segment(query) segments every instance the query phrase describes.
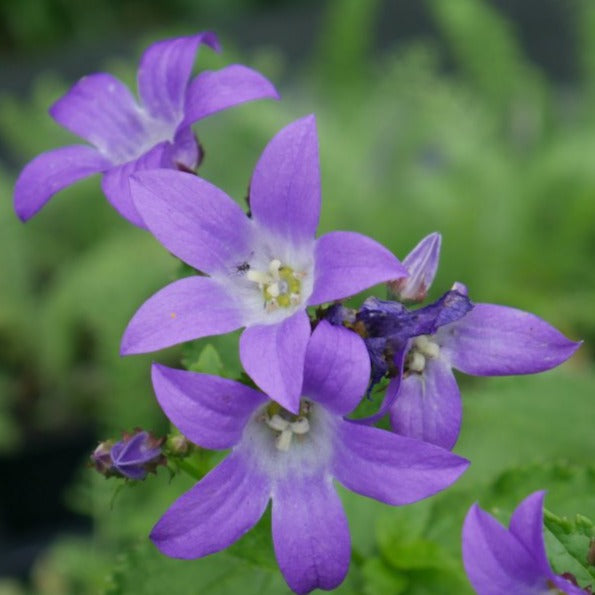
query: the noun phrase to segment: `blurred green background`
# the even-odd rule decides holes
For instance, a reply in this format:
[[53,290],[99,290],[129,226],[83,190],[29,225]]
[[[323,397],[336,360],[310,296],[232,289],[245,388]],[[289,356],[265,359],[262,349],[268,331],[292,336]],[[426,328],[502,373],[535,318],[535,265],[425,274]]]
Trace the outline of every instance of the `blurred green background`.
[[[426,233],[443,233],[442,261],[432,297],[442,294],[456,279],[467,284],[474,300],[501,303],[535,312],[584,345],[561,369],[532,378],[460,379],[464,397],[464,429],[456,451],[472,460],[472,467],[458,485],[428,502],[397,510],[342,492],[352,526],[354,554],[350,574],[341,593],[468,593],[459,561],[460,522],[474,500],[508,513],[530,490],[549,488],[548,507],[557,514],[595,516],[594,422],[595,258],[595,4],[589,0],[560,3],[473,0],[278,2],[262,0],[144,1],[4,0],[0,1],[0,547],[0,593],[264,593],[287,592],[271,558],[266,526],[234,550],[194,562],[169,561],[156,553],[145,536],[163,511],[192,482],[162,471],[139,486],[121,489],[85,468],[86,456],[99,439],[139,426],[163,433],[168,427],[152,396],[148,373],[149,357],[118,357],[120,336],[133,312],[153,292],[176,277],[179,264],[146,233],[121,220],[102,197],[97,176],[61,192],[30,222],[21,225],[12,210],[12,187],[20,169],[37,154],[74,140],[48,117],[47,108],[80,76],[98,70],[111,71],[133,87],[141,50],[156,39],[215,29],[225,46],[221,56],[203,48],[197,60],[197,70],[239,62],[259,69],[279,87],[283,101],[253,103],[212,117],[194,127],[207,153],[199,173],[242,202],[254,164],[267,141],[284,125],[308,113],[316,112],[320,137],[323,196],[321,232],[346,228],[373,236],[402,258]],[[234,337],[212,340],[229,370],[238,368]],[[163,362],[179,366],[181,350],[172,349],[155,356]]]

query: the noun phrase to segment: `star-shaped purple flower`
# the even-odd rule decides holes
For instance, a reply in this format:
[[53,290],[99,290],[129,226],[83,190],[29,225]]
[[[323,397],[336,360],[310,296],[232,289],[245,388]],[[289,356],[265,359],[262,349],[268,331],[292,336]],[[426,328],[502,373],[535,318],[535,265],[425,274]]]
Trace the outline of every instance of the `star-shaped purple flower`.
[[230,198],[219,189],[196,176],[165,170],[141,173],[131,179],[131,190],[136,206],[150,231],[175,255],[210,276],[192,276],[175,282],[158,292],[137,311],[125,332],[122,343],[122,354],[148,352],[200,337],[228,332],[246,326],[240,341],[240,356],[243,366],[259,387],[288,410],[297,414],[307,345],[311,330],[306,307],[347,297],[378,283],[403,276],[407,273],[393,254],[375,241],[357,233],[336,231],[315,239],[320,209],[320,175],[315,118],[310,116],[291,124],[278,133],[265,149],[255,169],[250,188],[251,218]]
[[190,36],[161,41],[150,46],[142,56],[138,73],[139,103],[126,86],[111,74],[101,73],[86,75],[49,109],[51,116],[62,126],[92,144],[67,146],[41,154],[24,168],[15,185],[14,202],[17,215],[24,221],[36,214],[56,192],[89,175],[103,173],[102,188],[107,198],[120,214],[134,224],[144,227],[130,196],[128,178],[133,172],[146,169],[167,168],[194,170],[199,163],[201,150],[191,129],[193,123],[221,110],[252,100],[264,98],[278,98],[277,92],[268,80],[253,70],[241,65],[231,65],[216,71],[205,71],[189,81],[198,46],[204,44],[219,52],[219,43],[214,33],[206,32]]
[[554,574],[547,559],[543,535],[543,508],[544,492],[536,492],[525,499],[517,508],[511,518],[508,530],[490,515],[474,504],[467,514],[463,528],[463,561],[468,578],[479,595],[501,595],[505,593],[528,595],[543,595],[560,593],[570,595],[585,595],[588,591],[582,589],[563,577]]
[[[462,412],[460,393],[452,369],[477,376],[493,376],[537,373],[556,367],[570,357],[581,344],[569,340],[553,327],[533,314],[503,306],[469,302],[465,285],[456,282],[452,290],[430,305],[410,311],[400,303],[369,300],[357,315],[369,336],[365,339],[373,361],[380,367],[385,357],[391,358],[395,376],[388,387],[384,404],[379,413],[366,421],[373,421],[390,409],[391,424],[396,432],[449,448],[454,446],[460,431]],[[434,276],[438,262],[440,238],[437,233],[423,239],[404,261],[410,273],[409,277],[398,284],[401,297],[425,295]],[[389,368],[385,362],[385,369],[380,368],[380,377]]]
[[175,502],[152,530],[151,538],[161,552],[169,556],[188,559],[201,557],[226,548],[255,526],[272,499],[272,530],[275,552],[281,570],[290,587],[298,593],[306,593],[315,588],[333,589],[343,581],[348,569],[351,550],[347,520],[332,480],[337,480],[350,490],[392,505],[407,504],[429,496],[449,486],[466,470],[468,461],[441,448],[379,429],[354,424],[343,419],[358,403],[369,379],[370,365],[365,345],[354,333],[322,321],[314,331],[309,342],[304,364],[304,383],[297,412],[293,413],[282,408],[265,394],[228,379],[169,368],[154,363],[152,374],[157,399],[170,420],[192,441],[207,449],[231,449],[231,453],[193,488]]

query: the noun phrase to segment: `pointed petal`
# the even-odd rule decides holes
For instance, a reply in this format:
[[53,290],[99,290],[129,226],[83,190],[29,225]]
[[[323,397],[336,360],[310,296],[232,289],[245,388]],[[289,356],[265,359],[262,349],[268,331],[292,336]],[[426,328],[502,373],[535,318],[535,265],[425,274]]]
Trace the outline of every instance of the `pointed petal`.
[[253,69],[237,64],[233,64],[216,71],[204,71],[194,78],[188,89],[186,103],[184,125],[191,124],[217,112],[249,101],[268,98],[279,99],[280,97],[273,85],[263,76]]
[[364,396],[370,377],[370,361],[364,341],[355,333],[345,328],[334,326],[323,320],[318,325],[312,334],[307,348],[304,372],[304,385],[301,394],[311,397],[335,413],[342,416],[352,411]]
[[148,137],[146,114],[141,111],[129,89],[119,80],[107,73],[98,73],[83,77],[61,98],[50,109],[50,114],[58,123],[95,146],[114,163],[122,163],[130,160],[140,153]]
[[284,128],[270,141],[260,158],[254,171],[250,187],[250,204],[254,220],[275,234],[290,241],[296,246],[313,241],[318,223],[320,208],[320,178],[318,144],[315,117],[311,115],[296,121]]
[[435,359],[428,359],[424,371],[420,374],[412,373],[402,380],[398,395],[392,406],[390,414],[392,427],[399,434],[434,444],[450,450],[455,444],[459,436],[462,416],[462,406],[460,394],[456,381],[448,364],[439,358]]
[[206,336],[227,333],[242,326],[242,316],[235,301],[215,280],[205,277],[194,276],[181,279],[163,288],[146,301],[135,314],[125,330],[121,346],[121,355],[127,355],[154,351],[187,341]]
[[529,595],[547,592],[547,579],[524,546],[495,519],[474,504],[467,514],[463,528],[463,560],[468,579],[480,595],[500,595],[504,593],[521,593]]
[[347,421],[341,421],[337,428],[335,455],[333,466],[333,474],[344,486],[353,491],[389,504],[398,505],[408,504],[430,496],[444,489],[456,481],[469,465],[467,460],[437,446],[401,436],[378,428],[364,426]]
[[32,160],[21,172],[16,182],[14,192],[14,205],[16,213],[22,221],[26,221],[39,211],[56,192],[81,179],[109,168],[111,163],[98,153],[94,148],[82,145],[74,145],[60,148],[43,153]]
[[543,573],[547,574],[551,572],[545,549],[543,530],[543,509],[544,505],[545,491],[538,491],[525,498],[518,506],[511,517],[509,530],[525,547],[533,556],[538,567],[540,567]]
[[449,359],[453,367],[469,374],[484,376],[492,376],[536,373],[556,367],[571,356],[580,344],[571,341],[546,322],[532,314],[509,307],[487,304],[478,304],[462,319],[439,330],[438,339],[442,343],[444,356]]
[[403,261],[403,265],[409,273],[409,277],[388,283],[389,287],[394,294],[403,300],[420,301],[424,300],[433,281],[438,267],[441,243],[441,235],[438,233],[432,233],[420,241],[417,245],[406,257]]
[[329,476],[316,475],[292,477],[278,482],[273,491],[272,520],[272,534],[277,561],[287,583],[296,593],[305,594],[316,588],[328,590],[334,589],[344,580],[349,566],[351,550],[348,523],[340,500]]
[[152,365],[152,377],[153,385],[158,402],[170,421],[187,437],[193,442],[204,448],[213,449],[226,449],[235,446],[241,438],[244,427],[255,410],[267,401],[265,396],[243,384],[224,378],[182,370],[176,370],[157,364]]
[[197,168],[201,161],[203,156],[203,151],[193,131],[190,126],[179,128],[169,149],[169,153],[166,159],[168,168],[177,169],[192,172]]
[[169,39],[155,43],[148,47],[141,59],[138,74],[138,90],[143,103],[153,117],[172,122],[179,122],[183,114],[185,98],[188,83],[199,45],[204,44],[209,46],[217,52],[220,48],[219,43],[214,33],[210,32],[205,32],[191,36]]
[[235,452],[230,455],[209,473],[194,487],[176,500],[155,526],[150,535],[151,540],[163,554],[176,558],[188,559],[197,558],[222,550],[236,541],[256,524],[265,511],[270,495],[270,484],[268,479],[264,476],[239,453]]
[[130,176],[139,171],[160,168],[163,164],[164,157],[169,153],[169,143],[165,142],[156,145],[139,158],[111,168],[104,175],[101,183],[103,192],[110,203],[123,217],[135,225],[144,228],[146,227],[132,200],[130,189]]
[[305,311],[300,311],[276,324],[254,326],[246,329],[240,339],[240,358],[244,369],[262,391],[292,413],[298,413],[303,380],[304,364],[307,346],[311,331],[309,319]]
[[353,232],[336,231],[323,235],[316,241],[315,256],[315,273],[314,290],[307,303],[314,305],[351,296],[374,285],[408,275],[407,271],[394,255],[383,246],[366,236]]
[[172,170],[156,170],[137,174],[130,179],[131,193],[136,207],[147,227],[165,247],[178,257],[197,269],[210,274],[229,271],[234,265],[242,262],[249,256],[252,234],[251,222],[238,205],[222,191],[206,181],[191,174]]

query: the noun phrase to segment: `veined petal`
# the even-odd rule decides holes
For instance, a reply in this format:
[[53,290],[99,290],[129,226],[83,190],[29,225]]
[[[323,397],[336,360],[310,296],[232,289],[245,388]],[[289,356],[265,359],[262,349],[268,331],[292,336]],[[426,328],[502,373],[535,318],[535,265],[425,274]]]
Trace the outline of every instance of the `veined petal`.
[[407,255],[403,261],[403,265],[409,273],[409,277],[389,283],[389,288],[398,296],[403,300],[422,301],[424,300],[433,281],[438,267],[441,243],[441,235],[438,233],[432,233],[421,240],[411,252]]
[[240,339],[240,357],[243,367],[260,389],[287,410],[297,414],[299,410],[299,404],[302,388],[306,350],[311,331],[309,319],[305,311],[299,311],[277,324],[253,326],[245,330]]
[[209,46],[216,51],[221,50],[215,33],[205,32],[190,36],[170,39],[154,43],[145,50],[141,59],[138,74],[138,86],[139,94],[144,104],[153,117],[173,122],[179,122],[183,114],[185,98],[188,83],[199,45],[204,44]]
[[438,332],[437,337],[442,346],[443,354],[451,363],[453,367],[468,374],[491,376],[535,373],[553,368],[568,359],[581,344],[571,341],[546,322],[532,314],[509,307],[487,304],[476,304],[470,312],[457,322],[444,327]]
[[189,439],[202,447],[210,449],[225,449],[233,447],[239,442],[247,422],[256,409],[267,401],[265,395],[243,384],[224,378],[182,370],[176,370],[157,364],[152,365],[152,377],[153,385],[159,404],[172,423]]
[[364,426],[348,421],[340,421],[337,428],[335,454],[333,464],[333,474],[344,486],[353,491],[389,504],[398,505],[408,504],[430,496],[444,489],[456,481],[469,465],[467,460],[437,446],[402,436],[377,428]]
[[270,483],[266,477],[239,453],[235,451],[209,473],[194,487],[176,500],[155,526],[149,537],[161,552],[171,557],[187,559],[198,558],[222,550],[236,541],[256,524],[264,512],[270,497]]
[[314,305],[351,296],[376,284],[407,276],[407,271],[394,255],[380,244],[368,237],[354,232],[337,231],[323,235],[316,241],[315,254],[315,273],[314,290],[308,301],[309,305]]
[[370,377],[370,361],[364,341],[355,333],[342,327],[334,326],[323,320],[318,325],[312,334],[306,352],[304,375],[303,396],[309,396],[335,413],[342,416],[353,410],[364,396]]
[[50,109],[50,114],[58,123],[95,146],[114,163],[121,163],[129,160],[140,153],[147,139],[146,120],[128,88],[119,80],[107,73],[98,73],[83,77],[61,98]]
[[308,593],[316,588],[328,590],[334,589],[344,580],[349,566],[351,550],[348,523],[340,500],[329,476],[316,474],[312,476],[291,476],[275,485],[272,498],[272,530],[274,546],[278,564],[290,588],[300,594]]
[[479,595],[501,595],[505,593],[521,593],[529,595],[539,595],[547,592],[547,578],[525,547],[495,519],[474,504],[467,514],[463,528],[463,561],[468,578]]
[[156,169],[163,165],[164,157],[170,153],[169,142],[162,142],[153,147],[139,158],[111,168],[104,175],[101,183],[103,192],[110,203],[122,216],[135,225],[144,228],[146,227],[132,200],[130,189],[130,176],[138,171]]
[[83,178],[107,169],[111,166],[110,162],[92,147],[81,145],[74,145],[60,148],[43,153],[32,160],[21,172],[16,182],[14,192],[14,205],[16,213],[22,221],[26,221],[39,211],[56,192]]
[[525,547],[533,556],[537,565],[542,571],[544,575],[551,572],[545,549],[543,530],[543,512],[545,493],[544,491],[538,491],[525,498],[518,506],[515,510],[511,518],[509,527],[510,533],[514,535]]
[[205,277],[194,276],[178,280],[163,288],[146,301],[135,314],[125,330],[121,346],[121,355],[151,352],[180,343],[205,336],[226,333],[239,328],[242,324],[242,315],[234,299],[215,280]]
[[278,236],[285,238],[296,246],[310,242],[314,239],[320,212],[320,177],[318,144],[315,117],[311,115],[296,121],[281,130],[268,144],[256,165],[250,186],[250,204],[254,220]]
[[183,125],[188,125],[222,110],[253,100],[269,98],[274,99],[281,98],[270,81],[253,69],[237,64],[233,64],[216,71],[203,71],[193,79],[188,88],[186,99],[185,116]]
[[221,272],[226,273],[249,256],[252,234],[251,222],[238,205],[222,191],[206,181],[191,174],[172,170],[156,170],[137,174],[130,179],[131,193],[136,207],[147,227],[165,247],[178,257],[197,269],[210,274]]
[[397,397],[391,408],[390,415],[392,427],[399,434],[434,444],[450,450],[455,444],[459,436],[462,416],[462,407],[460,393],[455,379],[449,365],[440,358],[427,360],[424,371],[420,374],[412,373],[402,380]]

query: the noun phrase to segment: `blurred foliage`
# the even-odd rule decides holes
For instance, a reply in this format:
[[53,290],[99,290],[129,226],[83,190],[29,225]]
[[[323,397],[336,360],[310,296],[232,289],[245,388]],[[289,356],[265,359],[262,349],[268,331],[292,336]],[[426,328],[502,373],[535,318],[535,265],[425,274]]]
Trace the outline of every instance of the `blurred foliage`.
[[[595,330],[595,12],[593,2],[574,1],[581,79],[573,88],[559,89],[526,57],[511,22],[482,0],[425,1],[443,42],[424,38],[374,52],[374,27],[381,2],[329,1],[324,27],[308,61],[295,69],[281,51],[266,46],[241,55],[222,31],[225,53],[200,52],[199,70],[241,60],[282,84],[283,102],[249,104],[199,123],[195,129],[207,151],[200,174],[243,203],[252,169],[266,142],[285,124],[313,110],[317,116],[321,149],[323,202],[320,232],[345,228],[371,235],[403,257],[427,232],[441,231],[444,239],[441,267],[433,289],[435,298],[457,280],[467,283],[474,300],[502,303],[535,312],[585,344],[564,369],[534,377],[483,380],[462,378],[465,418],[457,451],[474,463],[458,485],[428,501],[397,510],[341,491],[353,533],[354,557],[343,593],[469,593],[460,562],[460,527],[471,502],[502,511],[503,520],[530,491],[548,488],[547,507],[556,515],[594,514],[595,506],[592,417],[595,380],[592,361]],[[47,115],[47,107],[73,83],[53,74],[38,77],[26,98],[0,95],[0,145],[11,153],[0,167],[0,450],[17,453],[21,446],[90,426],[102,438],[139,425],[163,434],[168,425],[153,399],[148,372],[150,357],[119,358],[118,345],[127,321],[142,301],[177,275],[180,265],[147,234],[121,220],[102,197],[96,177],[59,193],[33,220],[22,226],[10,210],[11,186],[18,172],[8,170],[8,163],[25,163],[42,151],[73,141]],[[92,538],[63,538],[39,560],[32,578],[34,593],[203,593],[288,592],[270,559],[267,519],[233,549],[195,562],[174,561],[159,555],[145,538],[154,522],[193,481],[178,474],[171,482],[166,471],[140,485],[116,490],[116,484],[83,470],[66,497],[72,508],[95,519]],[[103,27],[125,28],[140,15],[131,30],[150,29],[146,41],[163,36],[155,28],[167,10],[170,22],[198,22],[198,3],[205,14],[266,5],[264,1],[141,3],[96,2],[92,8],[63,0],[0,3],[4,46],[30,51],[56,43],[69,31],[75,43]],[[237,335],[231,333],[152,356],[177,366],[182,354],[200,370],[224,370],[229,376],[238,376]],[[105,68],[133,84],[137,60],[117,58],[108,50]],[[445,54],[454,56],[456,71],[444,71]],[[549,531],[546,541],[551,554],[558,546]]]

